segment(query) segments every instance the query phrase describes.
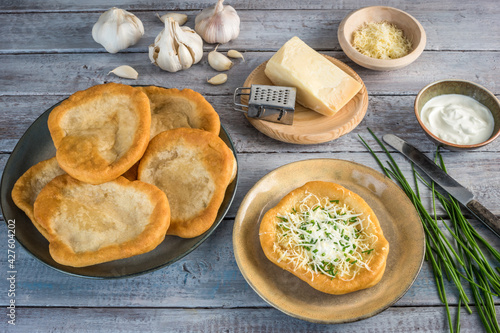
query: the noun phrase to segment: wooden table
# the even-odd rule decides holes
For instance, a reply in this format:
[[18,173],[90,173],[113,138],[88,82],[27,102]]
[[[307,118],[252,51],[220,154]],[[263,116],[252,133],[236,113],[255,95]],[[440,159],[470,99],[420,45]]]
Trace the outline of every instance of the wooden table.
[[[239,162],[239,186],[231,209],[214,234],[196,250],[171,266],[137,277],[113,280],[92,280],[65,275],[42,264],[18,245],[16,249],[16,326],[7,325],[6,307],[11,298],[7,296],[7,227],[0,223],[0,306],[0,331],[19,332],[131,331],[164,331],[175,332],[198,331],[222,332],[257,331],[273,332],[352,331],[363,332],[448,331],[445,309],[439,300],[429,263],[425,262],[415,284],[399,301],[382,313],[362,321],[340,325],[319,325],[292,318],[271,307],[251,289],[240,273],[233,256],[232,231],[235,216],[242,198],[259,179],[275,168],[291,162],[313,158],[334,158],[357,162],[379,170],[375,162],[359,141],[358,133],[374,145],[367,131],[368,126],[377,134],[394,133],[400,135],[431,156],[436,147],[424,136],[413,115],[413,102],[418,91],[427,84],[439,79],[452,78],[471,80],[484,86],[498,96],[500,92],[500,25],[498,21],[500,7],[496,1],[443,0],[438,2],[406,1],[401,0],[373,1],[283,0],[226,1],[237,9],[242,21],[239,39],[220,46],[219,50],[237,49],[245,55],[246,62],[239,62],[228,72],[229,82],[220,86],[211,86],[204,81],[216,73],[207,64],[206,54],[214,45],[206,45],[203,61],[188,70],[172,74],[153,66],[148,59],[147,47],[163,27],[154,14],[174,10],[189,15],[187,25],[193,27],[196,14],[216,0],[178,1],[79,1],[33,0],[28,1],[1,1],[0,6],[0,166],[2,170],[18,140],[31,123],[49,107],[78,90],[106,82],[117,82],[193,89],[201,93],[213,104],[236,146]],[[352,67],[363,78],[369,93],[369,104],[366,116],[358,127],[350,133],[334,141],[312,145],[294,145],[275,141],[255,130],[240,113],[232,111],[232,94],[256,66],[268,59],[285,41],[296,35],[317,50],[337,58]],[[377,72],[358,67],[343,54],[336,37],[339,23],[351,10],[374,4],[388,5],[407,11],[421,22],[427,33],[427,46],[419,59],[407,68],[391,72]],[[481,149],[462,153],[444,151],[443,155],[450,174],[474,192],[478,200],[498,215],[500,211],[500,139]],[[138,44],[117,54],[109,54],[91,38],[91,29],[101,13],[113,6],[130,10],[143,21],[146,33]],[[132,65],[140,74],[138,81],[124,80],[106,73],[122,64]],[[462,309],[462,332],[479,332],[483,329],[476,313],[469,315]],[[478,223],[473,223],[498,250],[500,242]],[[452,315],[456,316],[457,298],[453,291],[449,296]],[[409,165],[401,156],[395,155],[409,176]],[[496,298],[497,312],[500,313],[500,300]],[[423,199],[430,210],[430,198]]]

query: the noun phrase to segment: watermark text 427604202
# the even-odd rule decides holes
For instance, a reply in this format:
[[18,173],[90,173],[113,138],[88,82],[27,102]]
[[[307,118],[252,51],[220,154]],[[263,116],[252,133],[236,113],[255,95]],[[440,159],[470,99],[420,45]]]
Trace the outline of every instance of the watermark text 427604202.
[[8,266],[7,274],[8,288],[7,295],[9,299],[9,303],[7,307],[7,323],[11,325],[15,325],[16,317],[16,306],[15,302],[16,290],[16,277],[17,273],[16,266],[16,251],[15,224],[15,220],[8,220],[8,233],[7,248],[8,246],[7,255],[7,260]]

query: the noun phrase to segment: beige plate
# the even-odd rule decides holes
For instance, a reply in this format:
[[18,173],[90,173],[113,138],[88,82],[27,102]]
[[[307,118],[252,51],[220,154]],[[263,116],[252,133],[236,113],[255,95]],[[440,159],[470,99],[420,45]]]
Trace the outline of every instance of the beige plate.
[[[301,105],[296,103],[294,115],[293,125],[287,125],[269,122],[253,118],[247,118],[252,125],[258,130],[264,134],[274,139],[285,142],[299,144],[314,144],[321,143],[333,140],[352,131],[362,120],[366,112],[368,105],[368,94],[365,86],[363,82],[356,72],[342,62],[330,56],[324,55],[327,59],[362,84],[360,92],[338,112],[333,116],[324,116]],[[253,84],[272,85],[272,83],[267,77],[264,72],[267,61],[257,67],[248,77],[244,83],[244,87],[249,87]],[[242,95],[241,104],[248,104],[248,97]]]
[[[367,318],[379,313],[393,304],[405,294],[418,275],[424,258],[425,240],[423,228],[414,207],[401,189],[389,179],[373,169],[353,162],[331,159],[313,159],[291,163],[276,169],[258,181],[245,197],[237,214],[233,231],[233,244],[236,261],[242,274],[252,288],[268,303],[284,313],[297,318],[318,323],[345,323]],[[261,219],[265,212],[277,204],[281,198],[294,189],[312,180],[332,181],[339,184],[360,195],[372,208],[380,221],[385,236],[390,244],[390,250],[384,275],[381,281],[371,288],[344,295],[332,295],[319,292],[292,274],[271,263],[265,256],[260,245],[258,232]]]

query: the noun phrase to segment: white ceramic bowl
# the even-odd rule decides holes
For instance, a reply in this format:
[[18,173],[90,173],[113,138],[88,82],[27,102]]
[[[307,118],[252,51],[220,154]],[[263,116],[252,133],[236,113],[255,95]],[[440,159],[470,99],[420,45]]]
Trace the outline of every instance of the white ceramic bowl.
[[[446,79],[434,82],[422,88],[415,99],[414,108],[416,118],[422,128],[429,139],[438,145],[442,146],[450,150],[460,151],[476,149],[483,146],[487,145],[500,136],[500,102],[492,93],[482,86],[472,82],[464,80],[452,79]],[[494,129],[492,135],[485,141],[480,143],[468,145],[461,145],[445,141],[435,135],[425,126],[420,117],[421,110],[425,104],[434,97],[445,94],[458,94],[470,97],[487,107],[492,113],[494,120]]]

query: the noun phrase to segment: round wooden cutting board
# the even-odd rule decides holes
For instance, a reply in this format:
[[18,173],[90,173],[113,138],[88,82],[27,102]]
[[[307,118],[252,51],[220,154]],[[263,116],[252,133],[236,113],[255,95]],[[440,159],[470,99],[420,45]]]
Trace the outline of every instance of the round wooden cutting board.
[[[314,144],[326,142],[336,139],[352,131],[362,120],[366,112],[368,105],[368,95],[366,87],[357,73],[344,63],[330,56],[322,55],[338,67],[362,84],[361,90],[342,109],[332,116],[325,116],[301,105],[296,103],[294,115],[293,125],[285,125],[247,117],[250,123],[258,130],[264,134],[272,138],[283,142],[299,144]],[[267,61],[260,65],[249,75],[244,83],[244,87],[249,87],[253,84],[268,85],[273,85],[264,72]],[[241,96],[241,104],[248,104],[248,96]]]

